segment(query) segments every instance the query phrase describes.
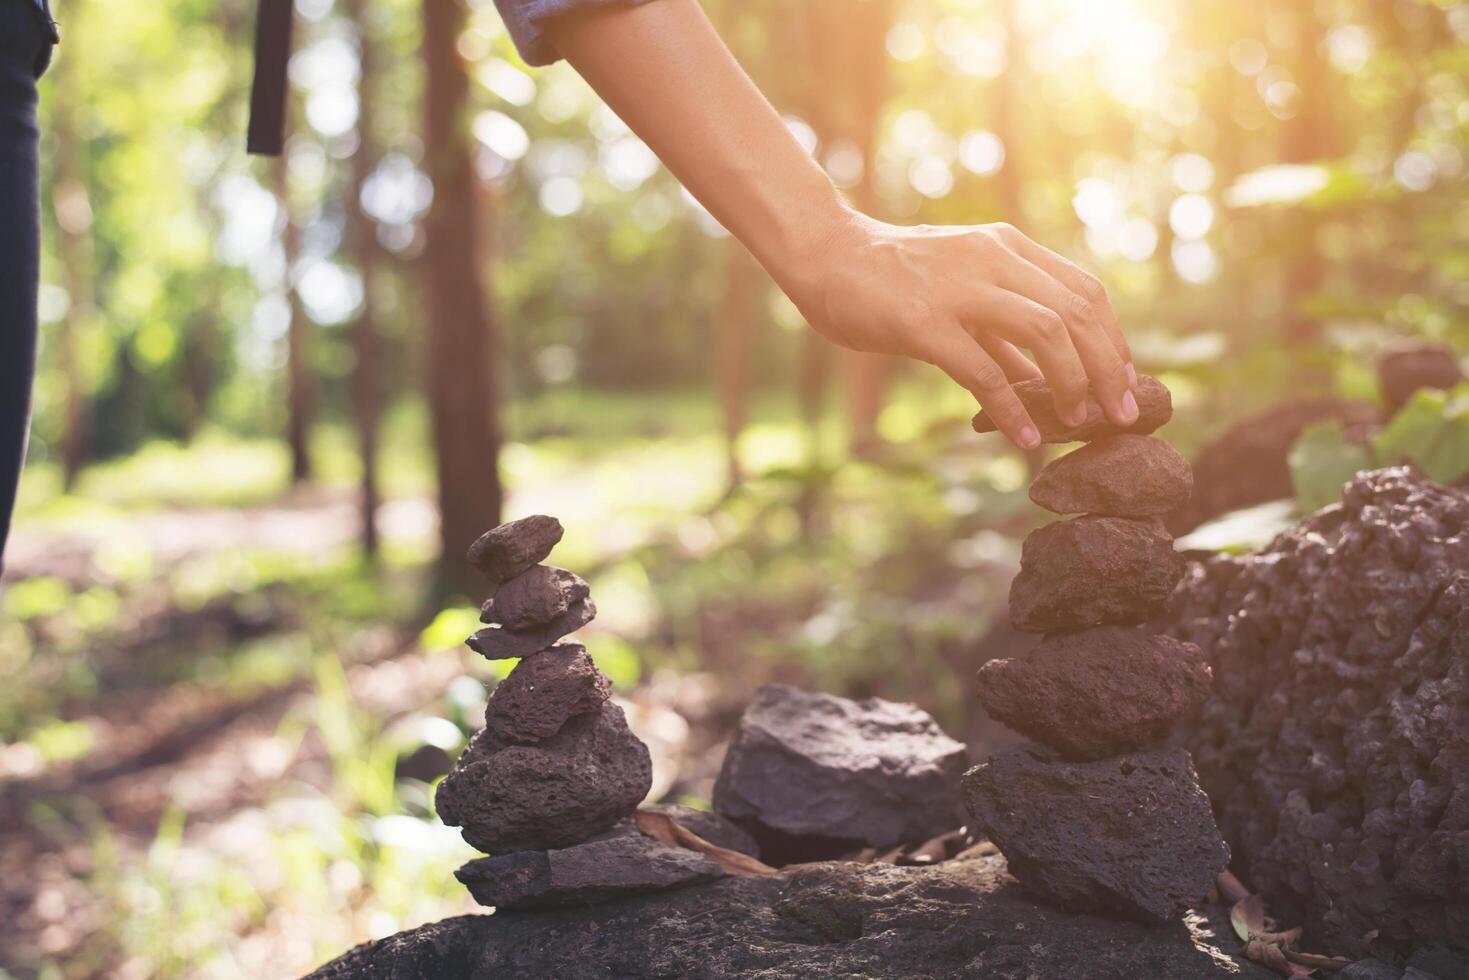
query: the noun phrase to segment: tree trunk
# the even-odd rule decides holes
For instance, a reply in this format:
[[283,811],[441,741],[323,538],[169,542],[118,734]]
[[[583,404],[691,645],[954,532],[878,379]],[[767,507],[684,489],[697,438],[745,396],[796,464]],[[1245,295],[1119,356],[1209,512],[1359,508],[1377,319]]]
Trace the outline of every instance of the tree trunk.
[[380,253],[376,239],[374,222],[362,207],[362,192],[376,162],[377,150],[374,137],[372,86],[375,68],[373,39],[364,0],[348,0],[347,11],[357,33],[359,49],[359,99],[357,129],[359,141],[352,162],[351,178],[348,191],[346,245],[362,279],[363,303],[350,335],[356,363],[351,382],[351,398],[361,469],[359,489],[360,539],[365,558],[375,562],[379,548],[376,514],[379,504],[378,471],[378,434],[382,394],[379,372],[375,291]]
[[441,548],[439,562],[441,580],[472,594],[478,582],[462,556],[475,537],[500,521],[502,494],[497,461],[501,438],[497,419],[498,385],[493,362],[494,330],[477,259],[481,246],[469,127],[467,70],[455,45],[466,15],[458,0],[424,0],[425,119],[424,128],[426,170],[433,186],[433,201],[425,220],[425,248],[421,258],[427,311],[426,364],[432,435],[437,466]]
[[291,478],[293,484],[300,484],[313,478],[309,442],[316,404],[315,377],[312,356],[311,326],[303,308],[296,287],[296,272],[300,257],[300,228],[290,201],[288,156],[284,153],[273,160],[272,169],[275,193],[282,213],[279,222],[284,261],[283,286],[289,306],[289,323],[287,333],[288,414],[287,435],[291,458]]
[[[87,381],[78,356],[79,336],[93,316],[94,298],[92,287],[94,254],[92,241],[93,215],[86,183],[83,127],[77,117],[87,103],[78,89],[77,65],[58,58],[54,81],[57,91],[50,122],[57,149],[54,160],[53,209],[58,233],[58,244],[69,303],[57,333],[58,356],[66,384],[59,452],[65,489],[70,490],[86,460],[88,438]],[[74,2],[68,12],[68,35],[74,37],[83,5]]]

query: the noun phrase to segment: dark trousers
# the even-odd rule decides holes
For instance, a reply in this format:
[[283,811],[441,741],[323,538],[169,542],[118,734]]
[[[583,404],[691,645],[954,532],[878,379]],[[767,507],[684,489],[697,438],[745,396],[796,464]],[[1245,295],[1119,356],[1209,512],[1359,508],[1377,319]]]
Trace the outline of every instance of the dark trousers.
[[39,202],[37,100],[36,81],[49,62],[54,36],[47,7],[37,0],[0,0],[0,139],[0,567],[25,451],[36,349],[39,260]]

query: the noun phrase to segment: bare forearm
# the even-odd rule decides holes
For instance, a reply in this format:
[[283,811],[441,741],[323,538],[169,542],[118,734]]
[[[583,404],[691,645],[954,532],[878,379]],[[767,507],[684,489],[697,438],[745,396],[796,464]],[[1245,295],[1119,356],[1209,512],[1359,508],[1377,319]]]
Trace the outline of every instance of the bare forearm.
[[691,193],[781,281],[822,248],[850,216],[840,196],[821,168],[809,157],[727,49],[695,0],[661,0],[643,6],[590,8],[547,20],[545,29],[555,46],[620,117],[641,137]]

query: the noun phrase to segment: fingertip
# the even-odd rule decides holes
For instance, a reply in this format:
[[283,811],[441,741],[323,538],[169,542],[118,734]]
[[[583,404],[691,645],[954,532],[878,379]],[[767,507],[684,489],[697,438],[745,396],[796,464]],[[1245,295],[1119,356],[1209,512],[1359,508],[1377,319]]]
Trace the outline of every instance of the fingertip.
[[1086,421],[1088,414],[1086,401],[1079,401],[1068,411],[1060,413],[1065,422],[1072,427],[1076,427],[1081,425]]
[[1130,425],[1137,421],[1139,414],[1138,406],[1133,392],[1129,390],[1124,395],[1121,401],[1120,415],[1124,424]]
[[1041,442],[1039,432],[1033,425],[1027,424],[1022,428],[1016,441],[1020,448],[1027,450],[1033,450],[1039,447]]

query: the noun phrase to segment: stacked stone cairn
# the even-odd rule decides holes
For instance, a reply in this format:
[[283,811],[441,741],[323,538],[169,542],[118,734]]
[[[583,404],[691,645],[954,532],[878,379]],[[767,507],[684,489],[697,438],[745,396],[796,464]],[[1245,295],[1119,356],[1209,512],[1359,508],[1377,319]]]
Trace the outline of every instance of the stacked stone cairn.
[[[653,785],[649,750],[629,729],[622,708],[610,700],[611,686],[582,645],[562,638],[590,622],[596,613],[587,583],[571,571],[542,564],[564,532],[555,518],[536,515],[495,527],[472,544],[467,557],[485,576],[494,590],[480,617],[488,625],[468,638],[468,646],[490,660],[519,659],[518,665],[489,693],[484,728],[474,736],[435,794],[439,816],[475,848],[493,855],[468,862],[455,873],[479,902],[501,911],[598,902],[623,895],[713,880],[725,872],[701,852],[660,842],[640,831],[633,816]],[[731,850],[754,853],[754,841],[720,817],[682,807],[656,807],[700,838]]]
[[[979,673],[981,701],[992,716],[1035,742],[1000,754],[971,769],[962,779],[965,804],[976,824],[1004,853],[1011,871],[1025,886],[1064,907],[1163,922],[1177,919],[1204,899],[1229,856],[1187,751],[1161,745],[1177,722],[1201,708],[1213,679],[1199,648],[1140,626],[1161,614],[1186,565],[1158,518],[1188,500],[1193,477],[1186,459],[1151,433],[1171,417],[1171,396],[1158,380],[1141,375],[1136,392],[1140,419],[1125,432],[1114,427],[1090,397],[1086,421],[1073,427],[1058,419],[1047,384],[1031,380],[1014,386],[1046,443],[1086,442],[1085,446],[1046,465],[1029,489],[1033,502],[1060,515],[1080,515],[1041,527],[1026,538],[1009,602],[1013,626],[1045,637],[1034,650],[1018,658],[988,662]],[[995,431],[982,412],[973,421],[977,431]]]

